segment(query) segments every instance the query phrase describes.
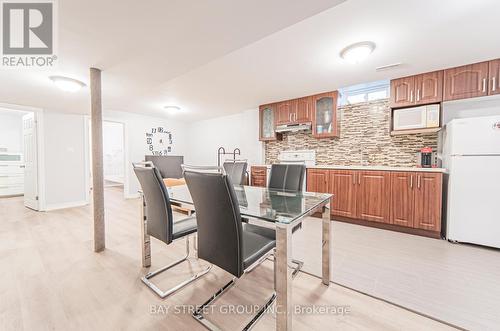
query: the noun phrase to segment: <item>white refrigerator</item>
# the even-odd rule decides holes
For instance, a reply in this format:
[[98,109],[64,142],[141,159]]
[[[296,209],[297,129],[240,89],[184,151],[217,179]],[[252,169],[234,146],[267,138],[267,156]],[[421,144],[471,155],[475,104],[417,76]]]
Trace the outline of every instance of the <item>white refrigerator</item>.
[[500,248],[500,116],[455,119],[446,125],[443,152],[443,164],[449,171],[446,234],[448,240]]

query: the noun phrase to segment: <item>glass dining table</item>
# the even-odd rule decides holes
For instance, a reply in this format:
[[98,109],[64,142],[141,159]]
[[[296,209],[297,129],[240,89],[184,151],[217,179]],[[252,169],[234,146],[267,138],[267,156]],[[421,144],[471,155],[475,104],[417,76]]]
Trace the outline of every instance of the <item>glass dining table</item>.
[[[330,194],[309,192],[295,192],[258,187],[235,185],[234,189],[237,197],[241,216],[270,225],[274,225],[276,232],[276,262],[275,266],[276,282],[276,299],[277,303],[276,316],[276,330],[292,330],[292,273],[288,266],[291,264],[292,256],[292,229],[298,225],[307,217],[318,212],[322,214],[322,283],[327,286],[330,284],[330,260],[331,256],[330,247],[330,202],[334,195]],[[193,207],[193,202],[187,186],[182,185],[167,188],[171,202],[184,207],[188,206]],[[143,265],[150,265],[150,245],[147,231],[143,230]]]

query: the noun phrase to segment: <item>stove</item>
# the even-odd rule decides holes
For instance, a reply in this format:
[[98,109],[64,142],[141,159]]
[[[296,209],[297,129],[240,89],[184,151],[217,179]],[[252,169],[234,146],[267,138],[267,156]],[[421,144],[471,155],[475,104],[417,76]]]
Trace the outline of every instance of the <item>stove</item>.
[[[291,150],[289,151],[281,151],[278,156],[278,163],[283,164],[303,164],[307,167],[312,167],[316,165],[316,152],[313,150]],[[307,175],[304,175],[303,184],[303,189],[306,190],[307,184],[306,179]],[[269,172],[268,177],[269,179]]]
[[278,156],[278,163],[285,164],[304,164],[309,167],[316,165],[316,154],[315,150],[296,150],[292,151],[281,151]]

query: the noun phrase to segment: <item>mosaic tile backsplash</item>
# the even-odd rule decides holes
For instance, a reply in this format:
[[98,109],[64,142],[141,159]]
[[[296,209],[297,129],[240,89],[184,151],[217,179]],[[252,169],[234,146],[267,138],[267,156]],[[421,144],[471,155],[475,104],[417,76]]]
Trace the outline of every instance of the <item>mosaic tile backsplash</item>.
[[304,131],[292,133],[284,133],[282,141],[270,141],[265,143],[265,151],[266,165],[276,162],[280,150],[296,150],[311,149],[316,151],[316,164],[321,165],[358,165],[391,166],[414,167],[417,163],[417,153],[423,147],[428,146],[435,150],[437,149],[438,133],[426,135],[419,134],[413,135],[390,136],[390,109],[388,99],[339,107],[338,112],[340,124],[340,137],[317,139],[312,137],[311,131]]

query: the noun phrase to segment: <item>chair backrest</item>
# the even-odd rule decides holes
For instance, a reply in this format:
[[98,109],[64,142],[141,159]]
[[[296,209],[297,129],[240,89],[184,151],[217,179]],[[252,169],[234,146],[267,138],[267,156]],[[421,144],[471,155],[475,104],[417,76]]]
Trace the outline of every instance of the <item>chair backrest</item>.
[[182,178],[182,170],[181,166],[184,162],[184,156],[172,156],[170,155],[166,156],[146,155],[145,158],[146,161],[151,161],[154,165],[159,171],[163,179],[164,178]]
[[302,164],[272,164],[271,169],[269,183],[268,187],[272,189],[281,189],[291,191],[303,191],[303,181],[305,174],[306,166]]
[[146,206],[147,230],[147,234],[168,244],[172,243],[173,219],[172,210],[167,190],[158,169],[151,164],[146,163],[140,166],[138,164],[134,164],[134,171],[140,183],[145,200]]
[[198,257],[218,266],[237,277],[241,276],[244,270],[243,261],[243,246],[241,216],[237,198],[230,180],[228,176],[222,173],[208,172],[203,172],[199,170],[185,170],[184,175],[189,190],[196,210],[198,246]]
[[234,185],[243,185],[245,181],[245,177],[247,169],[247,162],[234,162],[228,161],[230,162],[224,162],[223,167],[226,173],[229,177]]

